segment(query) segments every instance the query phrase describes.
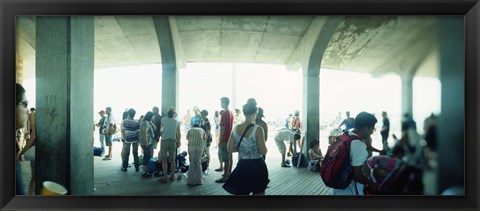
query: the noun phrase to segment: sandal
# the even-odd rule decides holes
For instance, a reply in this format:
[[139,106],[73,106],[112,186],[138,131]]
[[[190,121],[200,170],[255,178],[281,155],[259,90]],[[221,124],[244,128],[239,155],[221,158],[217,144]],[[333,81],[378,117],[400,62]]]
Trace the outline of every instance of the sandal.
[[219,168],[217,169],[214,170],[218,172],[225,170],[222,168]]
[[165,177],[163,177],[158,180],[162,183],[168,183],[169,181],[170,180],[163,178]]

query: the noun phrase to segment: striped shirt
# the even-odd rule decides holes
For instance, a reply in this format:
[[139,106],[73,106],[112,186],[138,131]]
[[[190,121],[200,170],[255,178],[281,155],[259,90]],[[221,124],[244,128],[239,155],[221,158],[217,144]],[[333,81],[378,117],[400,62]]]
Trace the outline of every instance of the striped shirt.
[[202,128],[196,127],[192,127],[187,133],[188,146],[205,146],[206,143],[205,138],[205,132]]
[[122,131],[125,131],[125,143],[137,143],[139,140],[138,136],[140,127],[140,123],[136,120],[126,118],[128,119],[123,120],[122,127]]

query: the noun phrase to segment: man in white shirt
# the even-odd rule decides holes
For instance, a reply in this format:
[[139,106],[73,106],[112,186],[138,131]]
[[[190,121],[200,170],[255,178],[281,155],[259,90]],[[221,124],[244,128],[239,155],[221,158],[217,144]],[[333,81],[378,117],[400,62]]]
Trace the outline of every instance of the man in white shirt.
[[355,119],[355,123],[353,131],[348,132],[350,136],[354,135],[359,137],[359,139],[355,139],[351,141],[350,150],[350,158],[352,167],[353,179],[348,187],[344,189],[333,189],[333,195],[364,195],[363,191],[365,184],[369,191],[370,192],[379,192],[380,190],[376,183],[366,178],[362,173],[362,166],[365,162],[368,156],[367,146],[364,142],[365,139],[369,138],[372,133],[374,132],[375,124],[378,120],[371,114],[366,112],[362,112],[357,115]]
[[290,143],[290,148],[292,148],[292,143],[295,141],[300,139],[300,135],[298,134],[293,135],[295,134],[289,129],[287,128],[283,128],[279,130],[275,136],[275,142],[278,148],[280,153],[281,153],[282,157],[281,167],[289,167],[291,166],[286,163],[285,162],[286,146],[284,142],[285,141],[289,141]]

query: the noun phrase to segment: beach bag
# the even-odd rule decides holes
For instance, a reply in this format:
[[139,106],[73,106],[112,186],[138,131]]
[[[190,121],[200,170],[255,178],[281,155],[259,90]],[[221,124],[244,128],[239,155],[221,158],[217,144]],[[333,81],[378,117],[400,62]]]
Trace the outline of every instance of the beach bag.
[[[307,167],[308,165],[306,159],[304,155],[300,153],[295,153],[292,157],[292,162],[293,166],[298,167],[296,166],[301,167]],[[299,155],[300,157],[300,163],[298,166]]]
[[116,124],[112,124],[112,126],[110,128],[109,134],[112,135],[116,134],[117,133],[117,129]]
[[93,147],[93,152],[94,156],[101,156],[102,152],[103,154],[103,149],[100,147]]
[[345,189],[351,182],[353,178],[353,174],[352,169],[350,158],[350,145],[352,140],[359,139],[359,136],[350,136],[345,133],[339,136],[338,136],[336,140],[328,149],[320,168],[320,174],[323,181],[326,186],[331,188],[340,189]]

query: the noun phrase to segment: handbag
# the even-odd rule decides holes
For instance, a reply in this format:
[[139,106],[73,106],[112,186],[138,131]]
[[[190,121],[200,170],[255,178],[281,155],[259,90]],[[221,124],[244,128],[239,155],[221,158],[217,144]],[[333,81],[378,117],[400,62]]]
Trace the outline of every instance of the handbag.
[[24,159],[27,160],[35,160],[35,146],[31,146],[33,147],[29,147],[31,148],[27,150],[24,154]]

